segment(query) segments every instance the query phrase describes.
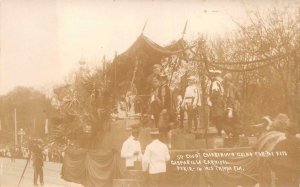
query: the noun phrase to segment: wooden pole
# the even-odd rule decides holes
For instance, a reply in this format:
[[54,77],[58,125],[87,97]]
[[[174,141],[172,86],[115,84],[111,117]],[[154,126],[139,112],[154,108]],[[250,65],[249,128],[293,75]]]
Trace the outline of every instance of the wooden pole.
[[15,131],[15,145],[17,145],[18,141],[17,135],[18,137],[17,132],[17,120],[16,107],[14,110],[14,117]]
[[114,104],[116,104],[117,97],[116,99],[117,95],[117,92],[116,94],[117,90],[117,68],[116,70],[117,66],[117,61],[118,63],[117,55],[117,51],[115,51],[115,55],[114,70]]
[[143,34],[144,31],[147,25],[148,19],[147,19],[142,29],[141,35],[142,34]]
[[[298,107],[296,107],[297,117],[297,123],[299,127],[298,127],[300,130],[300,100],[299,98],[300,92],[299,88],[300,89],[299,85],[300,83],[299,84],[300,76],[300,67],[299,62],[300,64],[299,60],[300,60],[299,56],[299,52],[298,49],[295,53],[295,58],[297,70],[296,77],[297,75],[296,80],[296,94],[297,102],[298,102],[296,106]],[[300,28],[300,5],[298,8],[298,28]],[[300,33],[298,30],[298,48],[300,48],[299,41],[300,43]]]
[[[204,48],[204,43],[201,43],[201,46],[198,42],[198,49],[197,54],[200,50],[201,52],[200,57],[201,61],[200,62],[200,66],[202,69],[202,80],[201,78],[202,96],[202,116],[204,124],[204,135],[203,135],[205,139],[206,148],[208,148],[208,138],[209,120],[210,116],[209,115],[209,105],[208,107],[206,103],[207,101],[207,97],[209,97],[206,92],[206,84],[204,79],[204,75],[208,72],[205,71],[208,69],[207,64],[207,59],[206,52]],[[199,77],[201,73],[200,70],[201,69],[198,69]]]

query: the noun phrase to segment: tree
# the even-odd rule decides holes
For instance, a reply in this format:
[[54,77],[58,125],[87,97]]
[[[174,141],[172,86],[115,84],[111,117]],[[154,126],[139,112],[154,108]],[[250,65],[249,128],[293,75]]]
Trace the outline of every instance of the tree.
[[22,128],[26,131],[28,136],[36,136],[41,137],[45,135],[44,128],[45,130],[45,120],[50,119],[49,125],[51,123],[51,119],[55,114],[55,109],[52,107],[50,99],[46,97],[42,92],[33,89],[25,87],[17,87],[6,95],[0,97],[0,117],[2,128],[1,132],[2,136],[2,141],[7,142],[12,142],[14,138],[14,111],[16,108],[17,118],[17,123],[18,129]]
[[248,16],[248,23],[240,23],[234,20],[239,29],[234,32],[230,36],[209,42],[208,44],[207,55],[210,67],[220,69],[226,72],[230,72],[234,74],[235,82],[240,87],[243,96],[242,103],[244,107],[245,114],[251,114],[249,117],[268,114],[275,115],[279,112],[283,112],[287,113],[295,120],[297,113],[297,105],[295,101],[298,96],[296,95],[297,85],[297,71],[298,65],[297,60],[299,53],[299,37],[297,25],[297,19],[294,12],[285,8],[281,9],[275,8],[263,15],[257,10],[251,12],[247,10]]

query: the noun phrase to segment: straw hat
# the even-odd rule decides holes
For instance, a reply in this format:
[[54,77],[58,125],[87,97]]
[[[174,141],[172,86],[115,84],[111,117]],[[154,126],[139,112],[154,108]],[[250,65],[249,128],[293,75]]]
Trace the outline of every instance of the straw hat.
[[134,124],[130,126],[125,129],[132,131],[130,132],[139,132],[140,128],[139,124]]
[[150,134],[152,135],[156,135],[160,134],[158,128],[153,128],[152,130],[151,128]]
[[221,74],[223,72],[220,70],[210,69],[207,71],[211,74],[216,74],[214,75],[218,74]]
[[187,80],[195,82],[199,81],[198,80],[196,76],[192,75],[193,76],[189,76],[187,79]]

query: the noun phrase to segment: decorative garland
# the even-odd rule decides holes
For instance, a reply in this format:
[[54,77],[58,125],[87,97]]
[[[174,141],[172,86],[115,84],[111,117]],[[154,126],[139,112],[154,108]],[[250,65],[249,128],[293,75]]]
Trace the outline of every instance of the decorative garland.
[[274,64],[277,61],[272,61],[274,62],[266,63],[266,64],[251,68],[243,69],[232,69],[228,68],[220,67],[214,64],[210,64],[208,65],[212,66],[217,69],[225,71],[238,72],[243,72],[252,71],[263,68],[267,67]]
[[254,61],[240,62],[217,62],[219,63],[215,62],[210,62],[211,64],[216,65],[244,65],[253,64],[261,62],[269,61],[274,60],[279,60],[284,58],[291,53],[293,52],[291,52],[281,55],[279,55],[263,59],[253,60]]

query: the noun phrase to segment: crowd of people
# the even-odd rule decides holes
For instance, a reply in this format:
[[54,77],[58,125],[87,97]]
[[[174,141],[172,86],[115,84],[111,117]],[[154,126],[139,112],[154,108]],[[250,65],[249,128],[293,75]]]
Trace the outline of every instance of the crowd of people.
[[[27,145],[25,148],[25,146],[19,147],[21,146],[6,146],[6,148],[4,148],[0,149],[0,157],[4,157],[11,158],[11,161],[14,162],[16,158],[17,159],[28,159],[30,155],[30,151]],[[52,162],[60,163],[63,161],[63,157],[64,153],[61,149],[52,148],[48,148],[44,147],[42,151],[43,160],[45,161]]]
[[23,147],[9,146],[11,147],[7,146],[5,147],[7,148],[4,148],[0,149],[0,156],[2,157],[6,157],[11,158],[12,162],[13,161],[16,159],[20,159],[22,158],[27,159],[29,156],[30,152],[28,148]]
[[40,185],[44,186],[44,176],[43,169],[44,163],[45,161],[49,162],[62,163],[63,161],[64,151],[61,149],[55,147],[49,148],[49,146],[45,146],[41,140],[39,139],[30,139],[25,145],[21,146],[6,146],[6,148],[4,148],[0,149],[0,157],[5,157],[10,158],[12,163],[13,163],[18,159],[26,159],[27,161],[31,160],[34,171],[34,177],[33,182],[35,186],[37,186],[39,180]]

